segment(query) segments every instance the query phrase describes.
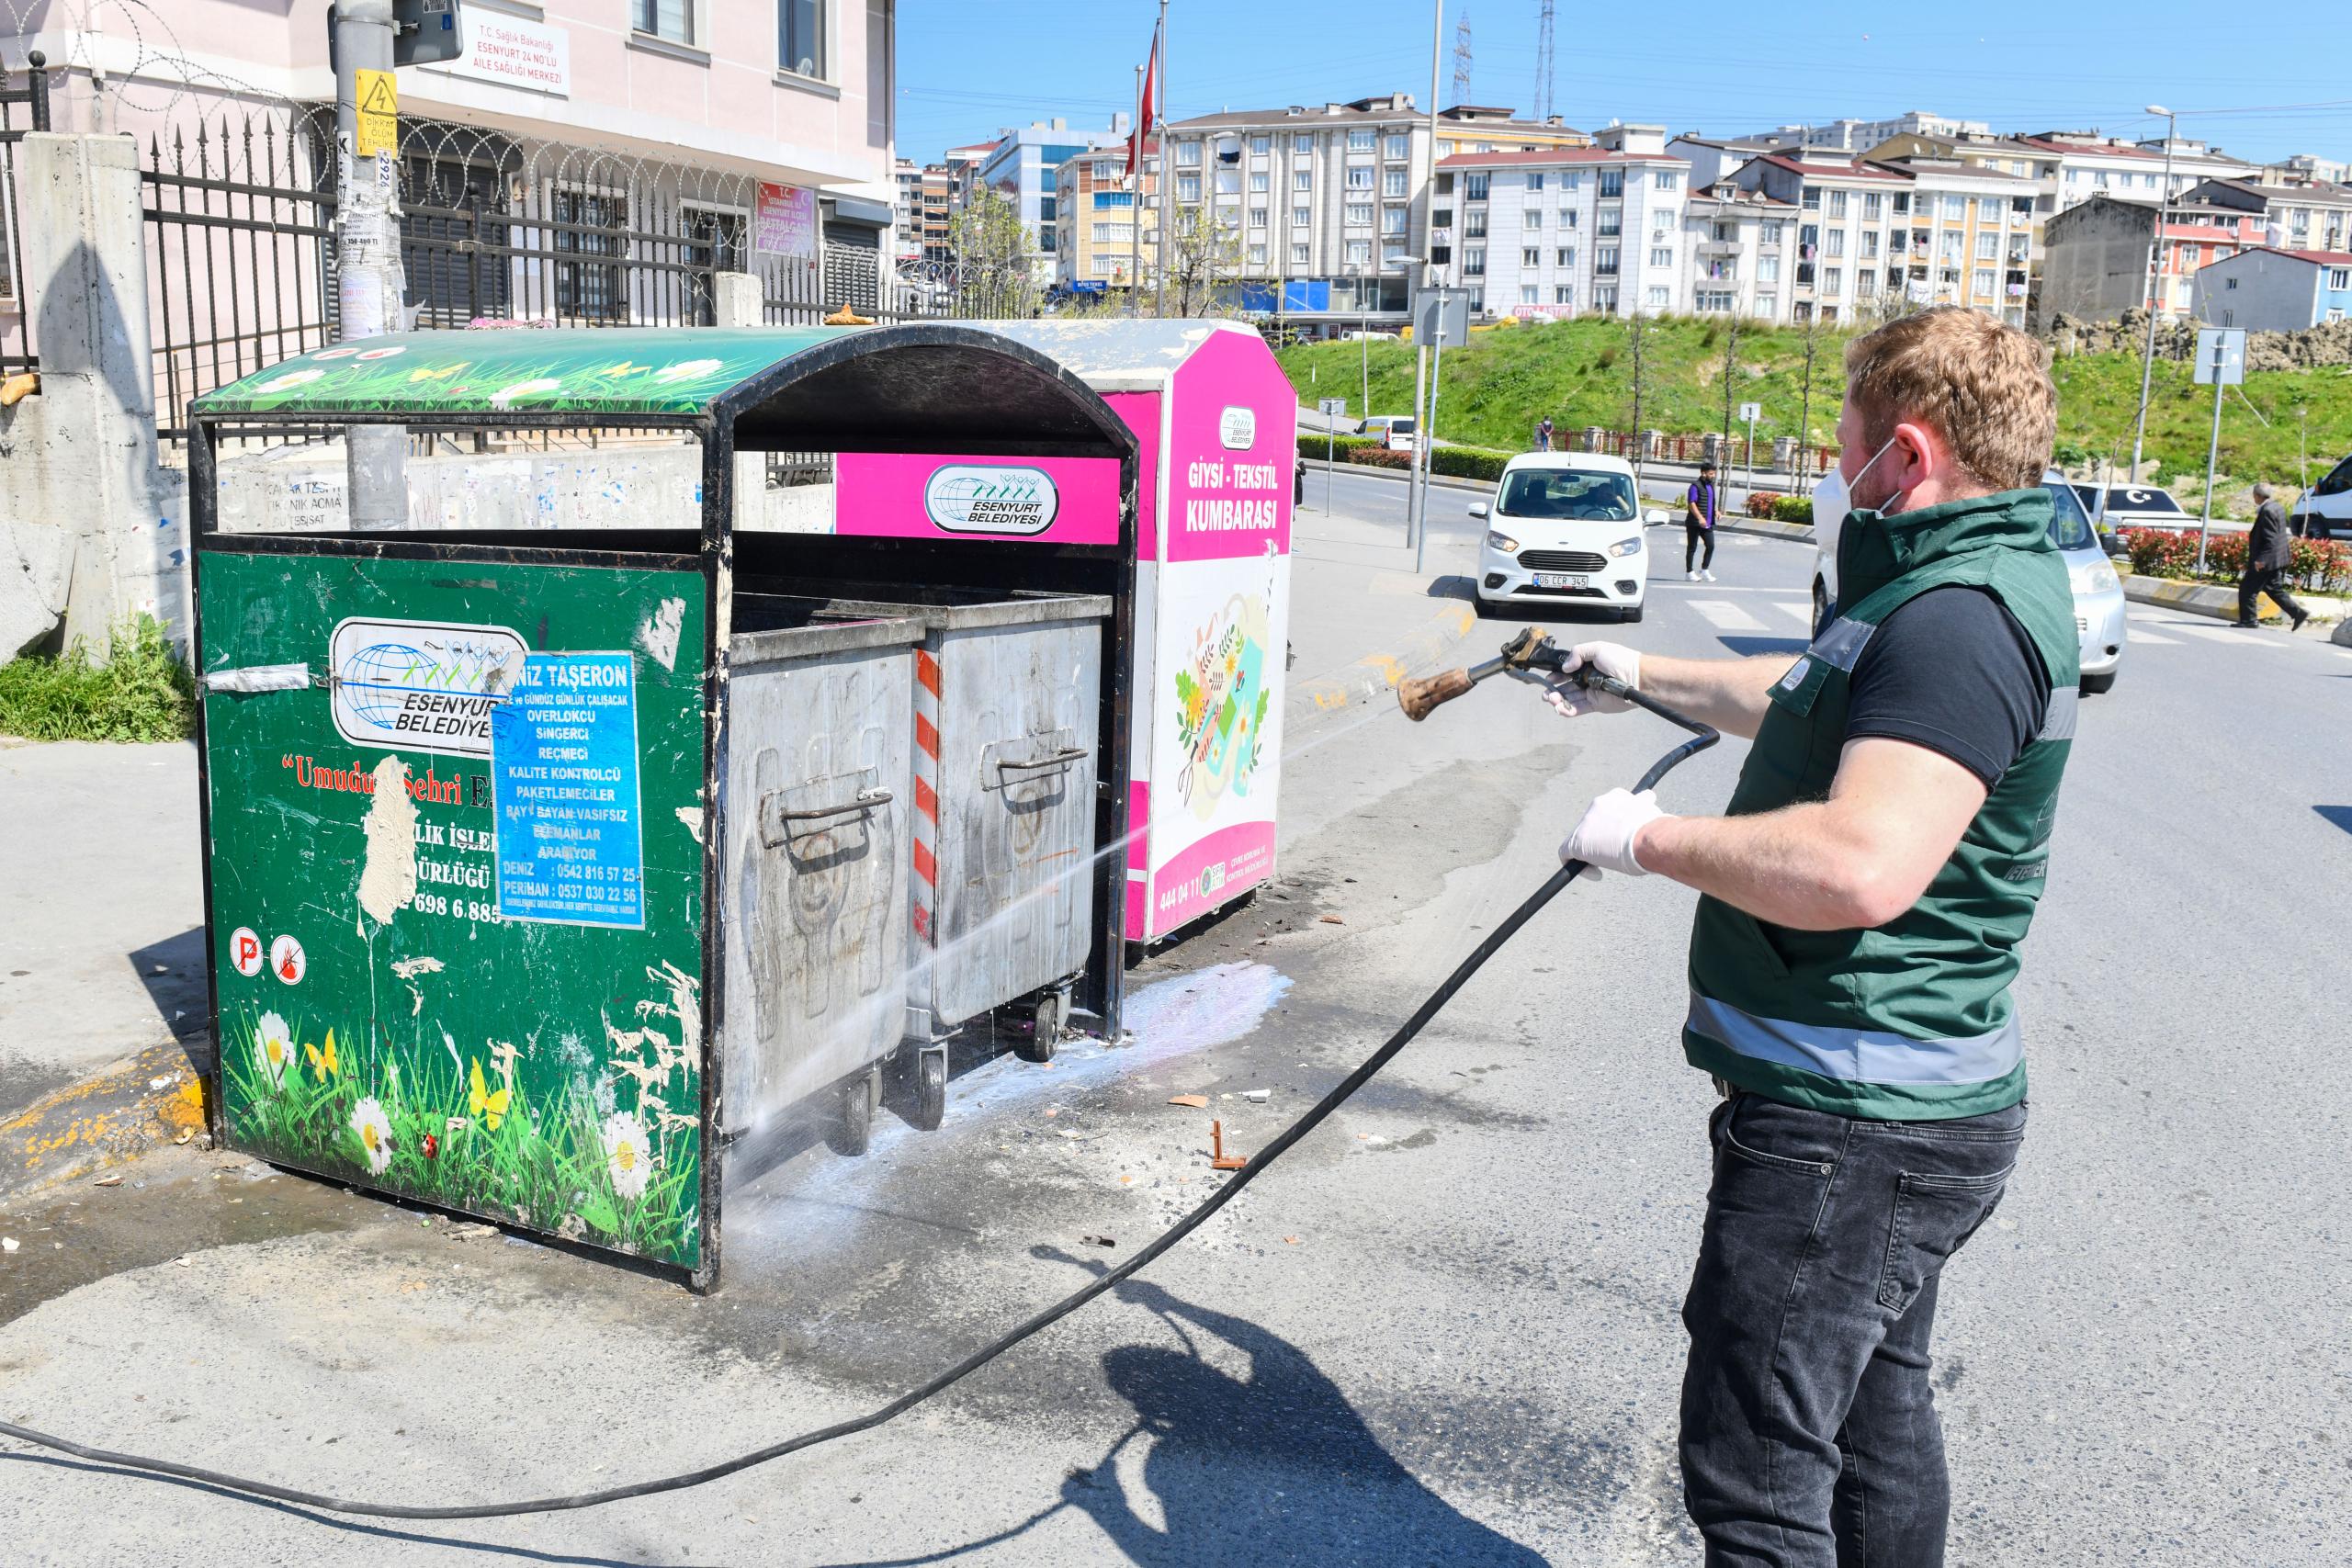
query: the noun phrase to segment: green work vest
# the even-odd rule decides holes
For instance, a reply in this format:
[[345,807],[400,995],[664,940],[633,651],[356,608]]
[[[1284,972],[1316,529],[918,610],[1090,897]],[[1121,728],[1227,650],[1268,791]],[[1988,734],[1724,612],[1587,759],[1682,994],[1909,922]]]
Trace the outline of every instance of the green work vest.
[[2042,730],[1996,784],[1953,852],[1911,910],[1875,929],[1813,932],[1766,923],[1713,897],[1701,897],[1692,935],[1685,1048],[1690,1062],[1734,1086],[1798,1106],[1875,1120],[1930,1120],[1977,1115],[2015,1105],[2026,1093],[2021,1036],[2008,991],[2047,871],[2048,843],[2076,714],[2079,651],[2068,572],[2049,536],[2052,502],[2038,486],[1849,524],[1838,541],[1841,610],[1777,683],[1727,811],[1736,817],[1826,798],[1841,760],[1855,662],[1880,624],[1904,604],[1934,588],[1964,584],[1992,592],[2028,633],[2053,685]]

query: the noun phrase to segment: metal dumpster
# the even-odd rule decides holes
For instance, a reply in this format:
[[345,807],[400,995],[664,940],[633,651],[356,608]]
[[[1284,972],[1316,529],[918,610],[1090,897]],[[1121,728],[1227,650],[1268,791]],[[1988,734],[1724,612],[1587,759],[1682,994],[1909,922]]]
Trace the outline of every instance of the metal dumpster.
[[[220,1145],[363,1188],[673,1267],[706,1289],[718,1278],[723,1170],[757,1165],[738,1134],[808,1091],[841,1086],[839,1136],[862,1142],[879,1057],[904,1040],[912,936],[913,666],[934,619],[862,627],[773,600],[814,579],[1110,594],[1110,658],[1057,649],[1050,667],[1105,688],[997,700],[1015,720],[984,764],[1016,782],[986,798],[1044,836],[1055,798],[1084,802],[1087,833],[1052,852],[1094,871],[1081,908],[1040,973],[1084,975],[1077,1000],[1115,1030],[1124,982],[1110,908],[1121,871],[1093,851],[1125,839],[1130,739],[1122,689],[1132,634],[1135,438],[1100,397],[1039,353],[972,328],[893,327],[416,333],[324,347],[209,394],[194,406],[188,458],[199,777],[214,1038],[204,1104]],[[873,541],[737,529],[746,453],[872,448],[1083,462],[1096,482],[1056,503],[1102,543]],[[360,534],[321,516],[288,531],[222,530],[223,456],[254,434],[353,423],[409,431],[409,526]],[[434,511],[424,469],[485,437],[545,451],[561,484],[484,493],[455,517]],[[633,526],[565,529],[562,497],[624,484]],[[1039,849],[1010,828],[976,871]],[[1059,755],[1062,731],[1097,746],[1081,772]]]
[[[1095,923],[1093,854],[1103,622],[1113,611],[1108,596],[1029,594],[934,589],[893,600],[834,599],[833,615],[911,616],[925,628],[915,665],[912,927],[918,944],[908,991],[910,1037],[927,1043],[991,1009],[1018,1008],[1023,1015],[1017,1047],[1030,1059],[1046,1060],[1069,1015],[1069,983],[1084,964]],[[919,1082],[919,1117],[928,1121],[932,1110]]]
[[879,1063],[901,1043],[903,978],[909,956],[909,851],[916,645],[926,630],[920,619],[821,619],[822,602],[743,594],[734,605],[728,822],[721,916],[728,987],[736,1001],[723,1028],[725,1100],[718,1121],[729,1138],[760,1131],[793,1104],[829,1089],[840,1094],[831,1136],[844,1153],[862,1153],[880,1089]]

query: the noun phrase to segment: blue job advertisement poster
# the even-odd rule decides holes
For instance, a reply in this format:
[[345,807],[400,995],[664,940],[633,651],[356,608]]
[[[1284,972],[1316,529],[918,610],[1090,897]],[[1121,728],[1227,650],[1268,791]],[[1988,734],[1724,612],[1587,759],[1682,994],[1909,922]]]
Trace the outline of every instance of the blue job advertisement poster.
[[501,919],[642,929],[642,847],[633,665],[630,652],[527,653],[520,681],[496,711],[491,725],[497,899]]

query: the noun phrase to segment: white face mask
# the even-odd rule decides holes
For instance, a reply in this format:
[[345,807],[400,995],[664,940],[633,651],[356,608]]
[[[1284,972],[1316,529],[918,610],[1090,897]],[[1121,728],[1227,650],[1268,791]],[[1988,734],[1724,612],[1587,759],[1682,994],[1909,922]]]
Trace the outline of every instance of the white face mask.
[[1902,490],[1893,491],[1877,506],[1866,509],[1859,506],[1859,491],[1862,479],[1894,444],[1895,438],[1892,436],[1867,460],[1860,471],[1845,483],[1849,507],[1855,511],[1868,511],[1874,515],[1883,516],[1888,514],[1898,499],[1908,492]]

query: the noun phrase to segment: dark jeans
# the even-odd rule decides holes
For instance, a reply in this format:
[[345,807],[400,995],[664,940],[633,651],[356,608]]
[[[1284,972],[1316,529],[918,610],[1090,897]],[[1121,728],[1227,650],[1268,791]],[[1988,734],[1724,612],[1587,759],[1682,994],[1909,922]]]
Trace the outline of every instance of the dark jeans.
[[1693,569],[1693,562],[1703,540],[1704,556],[1699,566],[1699,570],[1711,570],[1714,545],[1714,529],[1711,526],[1702,526],[1686,518],[1684,525],[1686,532],[1686,573]]
[[2238,626],[2258,626],[2257,596],[2266,592],[2288,616],[2291,625],[2300,624],[2306,616],[2306,613],[2286,586],[2282,568],[2247,568],[2243,574],[2239,587]]
[[1682,1315],[1691,1341],[1682,1395],[1680,1451],[1688,1512],[1706,1540],[1709,1568],[1935,1568],[1943,1562],[1949,1494],[1941,1434],[1930,1388],[1928,1345],[1942,1267],[1994,1211],[2022,1142],[2027,1108],[1937,1122],[1872,1122],[1807,1111],[1744,1092],[1718,1106],[1710,1122],[1714,1167],[1700,1256]]

